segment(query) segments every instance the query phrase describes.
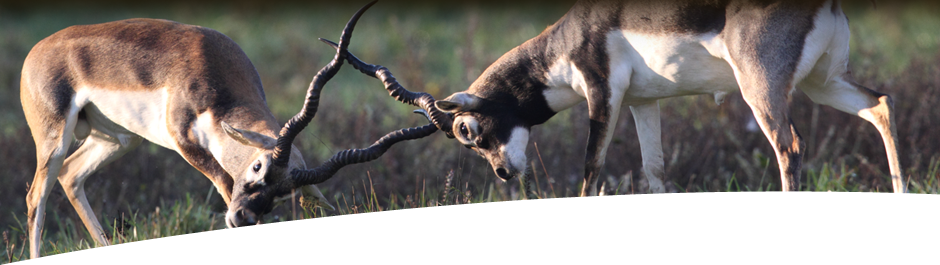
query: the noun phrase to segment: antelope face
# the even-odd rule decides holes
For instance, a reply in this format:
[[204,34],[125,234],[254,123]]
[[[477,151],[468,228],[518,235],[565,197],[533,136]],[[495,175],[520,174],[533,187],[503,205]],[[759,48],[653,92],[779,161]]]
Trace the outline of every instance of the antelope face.
[[259,153],[244,170],[241,178],[236,177],[233,189],[232,197],[226,217],[226,223],[228,227],[235,227],[259,224],[263,215],[271,212],[278,198],[289,195],[289,190],[279,192],[269,187],[278,186],[279,182],[287,178],[288,169],[274,165],[272,161],[272,151],[266,150]]
[[485,109],[480,107],[485,100],[467,93],[457,93],[443,100],[435,102],[435,106],[443,111],[454,114],[453,126],[452,130],[456,139],[466,147],[475,151],[489,162],[497,176],[504,181],[523,174],[526,168],[526,149],[529,137],[530,127],[510,108],[511,104],[487,104]]
[[226,216],[226,223],[228,227],[235,227],[259,224],[262,216],[272,210],[279,199],[290,195],[290,189],[278,189],[289,181],[289,173],[291,169],[304,166],[296,164],[304,162],[296,148],[291,151],[291,162],[287,167],[277,165],[274,161],[274,147],[276,143],[276,139],[249,131],[236,129],[223,123],[223,128],[230,137],[245,146],[254,147],[254,152],[238,166],[239,170],[232,173],[234,181],[231,201]]

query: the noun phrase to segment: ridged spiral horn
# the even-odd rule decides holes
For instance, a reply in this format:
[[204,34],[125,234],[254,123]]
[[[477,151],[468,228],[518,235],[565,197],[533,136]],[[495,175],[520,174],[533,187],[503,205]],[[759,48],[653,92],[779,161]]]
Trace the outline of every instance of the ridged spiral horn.
[[371,161],[376,159],[386,152],[392,145],[398,142],[422,138],[430,135],[434,133],[438,130],[432,122],[424,126],[401,129],[387,134],[378,140],[369,147],[362,149],[354,149],[344,150],[337,153],[321,165],[311,169],[296,169],[291,172],[293,187],[298,187],[313,184],[319,184],[331,178],[338,170],[347,165]]
[[[402,129],[388,133],[370,146],[363,149],[352,149],[340,151],[324,163],[312,169],[295,169],[290,172],[291,177],[287,185],[280,185],[274,188],[285,192],[291,189],[312,184],[322,183],[336,174],[338,170],[347,165],[371,161],[376,159],[386,152],[391,146],[398,142],[426,137],[436,132],[438,128],[433,122],[423,126]],[[282,138],[288,135],[291,141],[298,133],[290,131],[296,126],[301,129],[307,125],[316,111],[320,91],[325,83],[337,72],[342,61],[348,54],[347,49],[354,26],[364,11],[378,1],[373,1],[362,8],[350,19],[343,31],[340,44],[333,45],[337,50],[337,54],[334,58],[315,78],[308,90],[307,101],[304,106],[304,110],[289,121],[282,130]],[[287,151],[282,154],[289,157],[290,147],[290,140],[283,147],[279,138],[277,147]],[[421,111],[428,120],[433,120],[427,112]],[[311,114],[307,114],[308,110],[312,110]]]
[[377,0],[369,3],[358,10],[347,23],[342,33],[340,42],[336,48],[337,51],[333,59],[316,74],[308,88],[305,101],[303,107],[299,113],[294,116],[282,127],[274,149],[273,162],[275,166],[283,167],[287,167],[291,152],[291,146],[293,141],[296,137],[310,122],[316,114],[318,107],[320,97],[320,93],[323,87],[340,69],[347,53],[343,52],[347,49],[352,32],[361,15],[370,7],[377,2]]
[[[450,138],[454,138],[452,130],[453,117],[448,113],[442,111],[435,106],[435,100],[430,94],[423,92],[413,92],[409,91],[399,84],[390,71],[385,66],[368,64],[359,59],[347,50],[341,49],[347,62],[362,73],[382,81],[390,96],[403,103],[409,104],[420,108],[427,112],[427,114],[432,122],[437,128],[445,133]],[[320,37],[320,40],[335,48],[342,46],[343,40],[338,44]]]

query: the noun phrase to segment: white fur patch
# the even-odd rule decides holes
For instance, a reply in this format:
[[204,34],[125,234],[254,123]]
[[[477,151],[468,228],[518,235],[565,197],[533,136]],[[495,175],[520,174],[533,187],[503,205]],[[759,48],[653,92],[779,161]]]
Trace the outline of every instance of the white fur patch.
[[717,92],[738,90],[738,86],[731,68],[723,58],[727,56],[727,49],[714,32],[698,35],[672,34],[651,34],[617,30],[608,33],[608,42],[611,64],[611,89],[625,89],[625,100],[631,105],[657,99],[679,96],[701,94],[713,94]]
[[[167,89],[158,89],[150,91],[131,91],[109,90],[86,86],[77,88],[76,99],[80,96],[87,98],[89,102],[93,103],[104,117],[89,117],[89,120],[99,119],[108,120],[119,126],[114,128],[94,128],[104,132],[109,135],[116,136],[127,131],[140,136],[156,144],[172,150],[178,150],[173,138],[169,133],[166,116],[166,109],[168,98]],[[122,145],[127,144],[127,139],[119,139]],[[99,126],[107,123],[98,123]]]
[[726,59],[730,58],[730,53],[727,47],[722,39],[717,37],[718,35],[714,33],[707,33],[699,36],[699,42],[706,50],[711,56],[722,59]]
[[529,134],[529,130],[521,127],[517,127],[512,130],[509,142],[500,147],[500,152],[506,161],[505,163],[511,167],[514,172],[520,174],[525,171],[526,163],[526,155],[525,153],[528,141]]
[[558,112],[571,107],[585,100],[585,96],[588,90],[584,77],[580,70],[566,58],[562,57],[555,61],[546,74],[546,85],[550,88],[542,92],[549,106],[553,111]]
[[830,81],[846,72],[848,62],[850,33],[847,19],[843,13],[833,14],[829,11],[833,1],[829,1],[818,10],[814,20],[813,30],[807,34],[800,60],[796,68],[795,79],[798,83],[812,73],[825,70],[825,76],[816,78],[825,78],[824,80],[814,81],[825,87]]
[[555,112],[559,112],[569,108],[585,100],[585,98],[577,93],[571,88],[565,87],[566,88],[558,87],[551,87],[543,91],[543,96],[551,109]]
[[[191,130],[192,135],[195,137],[198,144],[209,151],[217,161],[224,161],[222,157],[220,157],[224,152],[219,133],[216,129],[217,125],[215,122],[214,115],[208,110],[198,115],[192,125]],[[227,172],[230,169],[226,168]],[[224,163],[222,166],[225,167]]]
[[[262,175],[260,174],[255,173],[251,170],[245,170],[244,177],[246,182],[249,183],[253,183],[259,185],[265,185],[264,179]],[[262,162],[262,166],[259,172],[267,172],[267,164],[263,163]],[[249,168],[253,167],[255,165],[256,161],[251,161],[251,164],[249,164]]]
[[619,96],[617,99],[618,105],[625,92],[630,86],[633,73],[634,58],[638,57],[635,50],[629,44],[625,38],[625,35],[615,33],[613,34],[607,34],[607,52],[609,56],[609,68],[610,74],[608,80],[608,85],[611,90],[611,100]]

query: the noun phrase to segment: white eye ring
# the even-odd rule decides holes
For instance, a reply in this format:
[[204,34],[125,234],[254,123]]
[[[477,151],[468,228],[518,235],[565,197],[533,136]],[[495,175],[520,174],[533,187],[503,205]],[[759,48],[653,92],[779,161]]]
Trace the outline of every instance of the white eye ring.
[[458,131],[461,139],[465,146],[470,147],[476,147],[476,141],[472,139],[471,132],[466,123],[462,123],[459,125],[459,129]]
[[478,123],[474,118],[466,116],[461,116],[456,119],[456,128],[458,139],[462,144],[468,147],[477,147],[476,142],[478,142],[479,135],[478,134]]

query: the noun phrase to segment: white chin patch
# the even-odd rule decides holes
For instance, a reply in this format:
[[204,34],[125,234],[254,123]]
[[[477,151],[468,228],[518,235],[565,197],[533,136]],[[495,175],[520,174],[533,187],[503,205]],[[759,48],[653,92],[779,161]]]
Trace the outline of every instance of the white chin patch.
[[512,130],[508,143],[500,147],[500,152],[506,160],[505,163],[509,165],[510,167],[511,174],[519,174],[525,170],[526,164],[526,155],[525,153],[529,136],[529,130],[522,127],[517,127]]

